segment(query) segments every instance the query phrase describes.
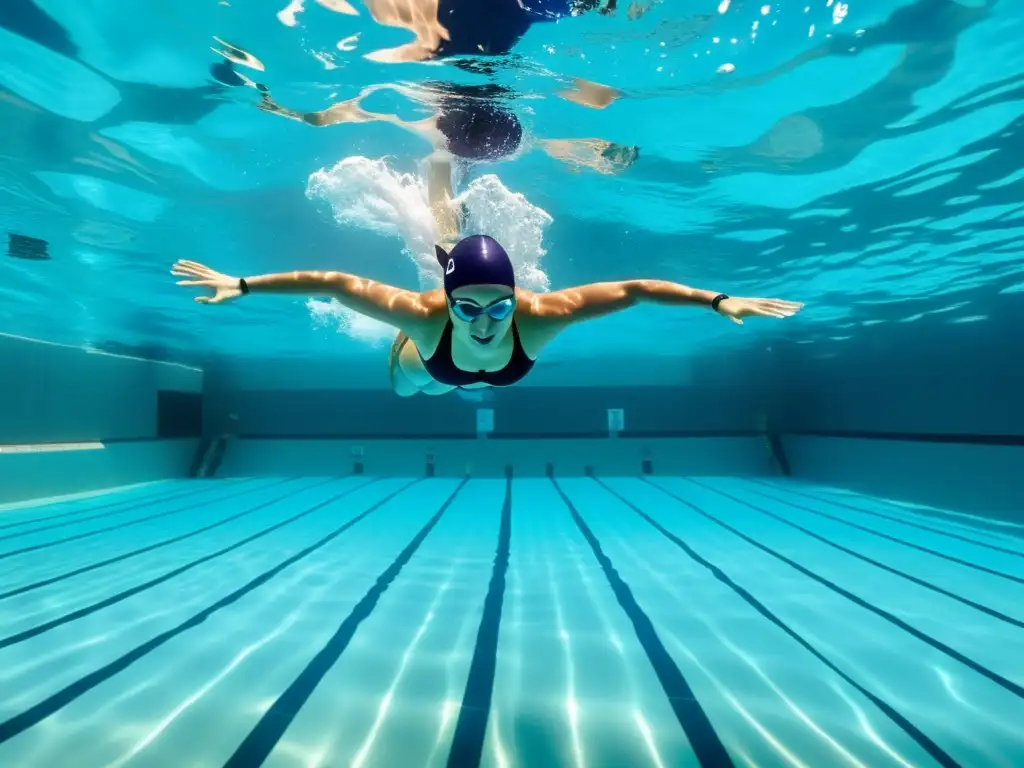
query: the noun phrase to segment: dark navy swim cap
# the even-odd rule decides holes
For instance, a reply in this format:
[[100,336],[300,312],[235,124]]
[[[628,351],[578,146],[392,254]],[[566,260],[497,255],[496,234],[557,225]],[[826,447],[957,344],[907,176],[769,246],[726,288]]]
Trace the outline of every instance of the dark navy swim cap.
[[436,258],[444,270],[444,290],[450,296],[456,289],[469,285],[485,285],[489,284],[515,287],[514,271],[510,258],[502,246],[494,239],[485,235],[473,235],[463,239],[448,253],[439,246],[435,246]]

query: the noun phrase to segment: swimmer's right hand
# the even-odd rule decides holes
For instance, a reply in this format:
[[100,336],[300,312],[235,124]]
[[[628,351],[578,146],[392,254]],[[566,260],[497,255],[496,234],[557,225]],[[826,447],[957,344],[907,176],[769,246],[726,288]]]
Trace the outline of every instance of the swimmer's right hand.
[[191,287],[204,287],[214,290],[214,296],[197,296],[194,301],[204,304],[216,304],[225,302],[242,295],[241,282],[239,278],[229,276],[218,272],[200,263],[188,260],[178,260],[171,269],[171,274],[180,277],[199,278],[179,281],[176,285]]

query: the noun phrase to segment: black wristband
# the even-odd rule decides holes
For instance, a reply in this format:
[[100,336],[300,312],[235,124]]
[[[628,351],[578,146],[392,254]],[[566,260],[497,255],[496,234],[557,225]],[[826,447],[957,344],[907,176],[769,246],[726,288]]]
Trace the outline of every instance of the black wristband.
[[239,278],[239,288],[243,295],[249,293],[249,286],[244,278]]
[[711,307],[714,311],[718,311],[719,304],[724,300],[730,298],[727,294],[719,294],[713,298],[711,302]]

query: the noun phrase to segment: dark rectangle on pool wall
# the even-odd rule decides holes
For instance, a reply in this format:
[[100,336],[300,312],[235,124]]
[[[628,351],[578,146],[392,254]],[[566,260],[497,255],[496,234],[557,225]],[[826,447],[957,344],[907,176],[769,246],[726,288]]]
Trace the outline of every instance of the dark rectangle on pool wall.
[[196,438],[203,436],[203,397],[201,393],[170,390],[157,390],[157,437],[162,439],[177,438]]

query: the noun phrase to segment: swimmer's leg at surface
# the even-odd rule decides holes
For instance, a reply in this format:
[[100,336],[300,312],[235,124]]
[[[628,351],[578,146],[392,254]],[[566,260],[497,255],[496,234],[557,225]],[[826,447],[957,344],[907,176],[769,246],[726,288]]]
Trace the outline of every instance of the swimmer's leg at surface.
[[364,4],[372,17],[377,24],[406,30],[416,36],[414,41],[394,48],[377,50],[365,55],[368,60],[384,63],[413,62],[425,61],[433,58],[442,42],[450,39],[448,31],[440,22],[438,12],[439,0],[364,0]]
[[551,157],[566,164],[570,170],[577,171],[584,166],[604,175],[615,175],[623,172],[635,163],[639,155],[639,149],[634,146],[627,146],[600,139],[547,139],[539,142],[540,147]]
[[570,87],[557,92],[557,96],[580,105],[595,109],[605,109],[623,96],[622,92],[615,88],[577,77],[573,79]]
[[427,373],[414,343],[403,333],[399,333],[392,344],[388,361],[390,381],[394,392],[401,397],[409,397],[416,394],[441,395],[452,391],[454,387],[436,382]]

